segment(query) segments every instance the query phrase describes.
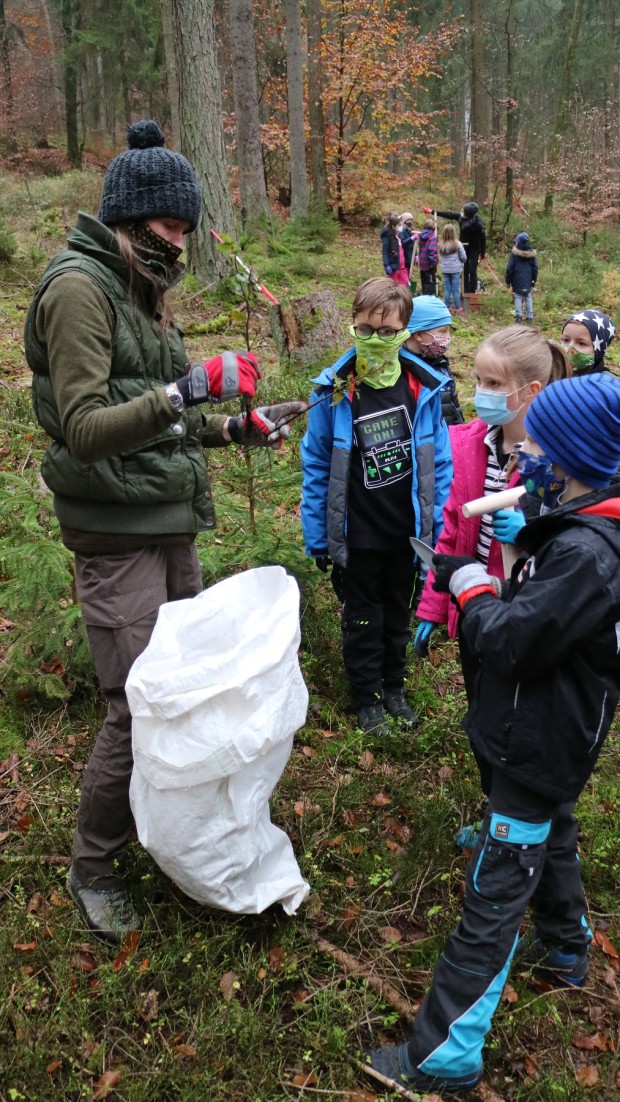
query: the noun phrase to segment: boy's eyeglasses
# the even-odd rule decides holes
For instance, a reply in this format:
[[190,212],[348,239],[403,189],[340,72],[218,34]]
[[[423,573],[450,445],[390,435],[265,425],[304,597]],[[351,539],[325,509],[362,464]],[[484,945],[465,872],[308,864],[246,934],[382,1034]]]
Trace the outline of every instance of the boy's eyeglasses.
[[363,340],[369,339],[376,334],[382,340],[387,342],[395,338],[403,330],[385,326],[374,328],[369,325],[362,324],[351,326],[356,337]]

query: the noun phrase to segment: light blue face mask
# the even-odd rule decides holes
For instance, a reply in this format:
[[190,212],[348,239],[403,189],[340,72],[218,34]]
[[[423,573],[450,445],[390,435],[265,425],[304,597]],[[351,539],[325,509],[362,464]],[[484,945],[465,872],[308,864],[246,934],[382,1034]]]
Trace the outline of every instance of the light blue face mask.
[[525,404],[524,402],[514,410],[509,410],[507,406],[507,398],[519,392],[517,391],[509,393],[489,390],[477,387],[474,400],[477,416],[490,426],[500,426],[512,422]]

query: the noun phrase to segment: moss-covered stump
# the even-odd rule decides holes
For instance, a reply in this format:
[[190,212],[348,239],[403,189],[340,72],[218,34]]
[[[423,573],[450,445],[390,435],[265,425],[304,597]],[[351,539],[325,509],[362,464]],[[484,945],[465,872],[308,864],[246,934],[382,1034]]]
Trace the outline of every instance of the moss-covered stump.
[[324,363],[329,355],[339,345],[339,312],[334,294],[330,291],[321,291],[299,297],[271,309],[270,318],[272,332],[281,360],[290,365],[303,369]]

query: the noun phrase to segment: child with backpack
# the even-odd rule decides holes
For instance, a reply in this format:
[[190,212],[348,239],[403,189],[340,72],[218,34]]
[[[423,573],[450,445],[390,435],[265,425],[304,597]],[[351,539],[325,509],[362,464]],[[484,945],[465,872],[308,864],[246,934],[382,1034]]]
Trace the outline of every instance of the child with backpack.
[[421,290],[422,295],[435,295],[437,282],[436,278],[437,274],[438,253],[437,249],[438,245],[434,220],[430,217],[424,223],[418,239],[419,245],[418,253],[415,262],[420,270]]
[[409,284],[409,272],[405,262],[404,247],[399,233],[400,221],[400,214],[392,213],[387,218],[380,235],[382,244],[382,260],[385,273],[392,281],[408,288]]
[[532,291],[536,284],[538,273],[538,265],[536,257],[536,251],[531,248],[528,234],[524,232],[518,234],[510,255],[505,274],[505,283],[514,295],[515,315],[515,322],[519,325],[523,320],[523,307],[525,303],[526,321],[531,323],[533,315]]
[[403,347],[413,353],[445,377],[441,392],[442,412],[447,425],[462,424],[464,419],[459,400],[455,382],[447,355],[451,340],[452,315],[440,299],[431,295],[421,295],[414,298],[413,309],[408,325],[410,334]]
[[[468,865],[462,914],[437,963],[430,988],[416,1016],[408,1043],[383,1046],[369,1054],[370,1067],[398,1087],[450,1093],[471,1091],[483,1076],[482,1051],[516,951],[522,964],[554,981],[580,987],[588,976],[589,929],[577,850],[577,823],[571,811],[591,775],[620,699],[619,625],[620,621],[620,488],[608,485],[620,461],[620,381],[606,372],[558,381],[536,395],[525,417],[526,434],[517,459],[519,474],[528,495],[545,498],[545,510],[522,529],[519,540],[528,557],[511,583],[501,583],[481,562],[467,556],[434,555],[435,589],[452,595],[461,612],[463,634],[481,664],[465,726],[479,759],[484,763],[483,784],[489,803]],[[519,931],[527,906],[532,903],[533,936],[519,940]]]
[[451,297],[454,301],[454,308],[457,315],[462,313],[460,297],[460,283],[461,273],[467,258],[464,247],[457,238],[454,224],[448,223],[443,230],[441,243],[438,250],[440,267],[444,286],[444,300],[446,308],[450,309]]

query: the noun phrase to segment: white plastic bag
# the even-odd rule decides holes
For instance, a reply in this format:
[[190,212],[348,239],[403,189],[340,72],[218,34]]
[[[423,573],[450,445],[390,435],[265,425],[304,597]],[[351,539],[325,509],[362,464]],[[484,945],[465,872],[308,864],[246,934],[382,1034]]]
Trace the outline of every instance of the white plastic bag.
[[131,668],[126,688],[133,719],[134,770],[129,794],[139,839],[160,867],[188,895],[205,904],[238,913],[259,913],[278,900],[288,914],[294,913],[310,890],[303,880],[287,835],[270,822],[268,801],[291,753],[294,732],[305,723],[308,695],[298,664],[299,626],[299,593],[296,581],[277,565],[247,571],[221,582],[192,599],[162,605],[150,643]]

